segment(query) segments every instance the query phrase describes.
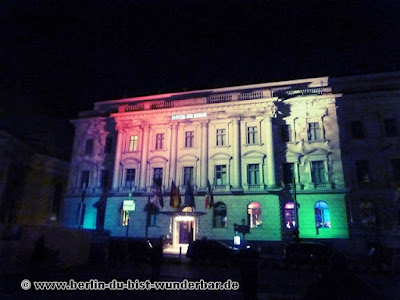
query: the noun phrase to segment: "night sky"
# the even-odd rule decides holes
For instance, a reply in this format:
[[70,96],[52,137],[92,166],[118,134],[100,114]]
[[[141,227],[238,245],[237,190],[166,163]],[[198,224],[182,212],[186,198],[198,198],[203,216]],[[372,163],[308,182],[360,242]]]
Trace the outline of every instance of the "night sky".
[[321,76],[335,76],[394,71],[400,71],[400,1],[249,1],[165,1],[102,0],[88,1],[35,1],[3,0],[0,4],[0,126],[21,136],[29,135],[63,148],[68,160],[73,136],[73,128],[67,121],[76,117],[79,111],[91,109],[96,101],[167,92],[171,92]]

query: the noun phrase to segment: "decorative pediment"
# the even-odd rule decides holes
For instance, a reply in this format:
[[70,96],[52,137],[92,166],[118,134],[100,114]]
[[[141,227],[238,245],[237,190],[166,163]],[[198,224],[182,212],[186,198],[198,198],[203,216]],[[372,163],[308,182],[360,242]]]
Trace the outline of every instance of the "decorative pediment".
[[245,158],[263,158],[267,156],[266,154],[259,151],[253,150],[246,152],[242,155],[243,158],[247,157]]
[[199,159],[198,157],[192,154],[186,154],[184,155],[183,155],[178,158],[178,162],[189,162],[198,161]]
[[219,152],[221,153],[216,153],[211,156],[210,159],[211,160],[229,160],[233,158],[229,155],[230,154]]
[[301,157],[303,157],[303,154],[301,153],[290,150],[287,150],[286,155],[287,162],[300,162]]
[[141,162],[135,158],[127,158],[123,160],[122,163],[125,164],[138,164]]
[[164,163],[168,162],[168,159],[164,158],[166,157],[159,156],[155,156],[151,157],[148,161],[149,163],[153,163],[160,162]]

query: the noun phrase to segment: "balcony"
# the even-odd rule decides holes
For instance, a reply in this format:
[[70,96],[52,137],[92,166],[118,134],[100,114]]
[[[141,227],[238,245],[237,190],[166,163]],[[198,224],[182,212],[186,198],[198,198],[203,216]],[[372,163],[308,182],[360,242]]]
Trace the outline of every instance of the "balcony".
[[[122,108],[123,112],[128,112],[139,111],[144,110],[144,106],[143,103],[140,103],[136,104],[131,104],[123,105]],[[122,112],[121,110],[120,108],[120,112]]]
[[239,94],[238,99],[239,100],[248,100],[259,99],[264,98],[264,94],[263,90],[255,90],[257,91],[248,92],[244,92]]
[[211,95],[207,98],[207,103],[211,104],[214,103],[219,103],[228,102],[232,101],[232,98],[233,94],[231,93],[227,94],[223,94]]
[[169,100],[164,100],[160,101],[154,101],[150,103],[150,109],[155,109],[172,108],[174,106],[173,103],[173,101]]

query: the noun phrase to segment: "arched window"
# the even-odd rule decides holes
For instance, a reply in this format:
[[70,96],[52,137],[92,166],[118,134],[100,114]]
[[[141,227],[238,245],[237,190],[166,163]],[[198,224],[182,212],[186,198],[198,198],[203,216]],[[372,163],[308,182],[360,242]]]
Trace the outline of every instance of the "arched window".
[[262,223],[261,206],[258,202],[251,202],[248,206],[248,221],[250,228],[255,228],[260,227]]
[[327,203],[323,201],[317,201],[315,205],[315,215],[316,227],[319,228],[331,228],[330,219],[329,209]]
[[224,203],[220,202],[219,202],[214,205],[213,214],[213,227],[218,228],[225,228],[227,225],[227,215],[226,206]]
[[293,202],[289,202],[285,204],[284,215],[285,213],[285,226],[287,229],[291,229],[295,227],[296,225],[294,208],[294,204]]

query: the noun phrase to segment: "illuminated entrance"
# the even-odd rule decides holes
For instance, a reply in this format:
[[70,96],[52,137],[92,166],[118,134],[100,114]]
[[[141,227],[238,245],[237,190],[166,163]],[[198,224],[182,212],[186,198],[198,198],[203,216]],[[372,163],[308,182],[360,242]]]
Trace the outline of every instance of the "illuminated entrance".
[[174,221],[175,221],[174,235],[173,244],[177,244],[181,245],[184,244],[188,244],[194,240],[195,238],[195,218],[192,216],[177,216]]

